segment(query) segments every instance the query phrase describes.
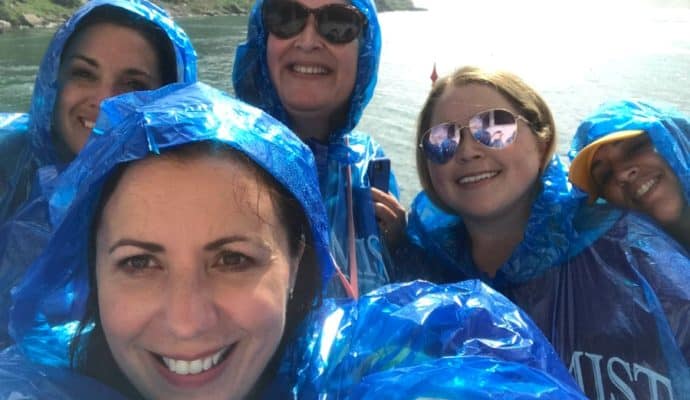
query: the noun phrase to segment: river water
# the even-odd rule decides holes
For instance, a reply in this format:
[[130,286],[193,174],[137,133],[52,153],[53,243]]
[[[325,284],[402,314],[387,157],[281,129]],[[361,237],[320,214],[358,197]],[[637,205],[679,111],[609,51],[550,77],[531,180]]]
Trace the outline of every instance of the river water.
[[[430,86],[430,72],[435,61],[439,75],[447,74],[457,67],[469,64],[508,69],[521,76],[544,96],[554,112],[559,131],[559,153],[564,154],[578,122],[603,101],[618,98],[642,98],[662,100],[676,105],[682,111],[690,115],[690,3],[676,8],[651,7],[632,0],[580,0],[576,2],[537,0],[486,0],[474,3],[454,0],[416,0],[416,4],[429,10],[383,13],[379,16],[383,32],[383,48],[378,85],[373,99],[364,114],[359,129],[370,133],[382,144],[392,160],[392,167],[400,183],[402,203],[407,206],[419,188],[414,163],[414,135],[416,118]],[[0,35],[0,111],[27,111],[38,63],[53,32],[46,29],[18,31]],[[180,23],[191,37],[199,55],[199,74],[201,79],[231,93],[230,77],[235,47],[245,36],[246,16],[225,16],[181,19]]]

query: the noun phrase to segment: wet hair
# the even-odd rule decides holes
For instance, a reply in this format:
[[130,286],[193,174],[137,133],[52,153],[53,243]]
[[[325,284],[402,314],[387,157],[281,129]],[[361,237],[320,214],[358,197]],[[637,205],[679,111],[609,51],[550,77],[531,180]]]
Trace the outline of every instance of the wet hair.
[[177,66],[175,50],[173,44],[165,31],[156,24],[136,14],[121,8],[108,5],[104,5],[95,8],[81,19],[77,25],[74,31],[66,41],[60,56],[60,66],[62,65],[64,56],[76,40],[85,31],[89,28],[100,24],[107,23],[131,29],[135,31],[145,39],[154,50],[157,57],[159,72],[163,85],[169,84],[177,81]]
[[[310,225],[301,204],[271,175],[244,154],[224,144],[216,142],[200,142],[180,146],[165,152],[163,156],[181,163],[185,163],[209,156],[238,162],[246,168],[262,189],[267,190],[276,211],[278,220],[286,231],[290,255],[297,256],[300,248],[304,248],[299,264],[295,284],[287,305],[285,329],[278,348],[262,373],[249,398],[257,397],[271,381],[277,371],[285,347],[295,335],[299,326],[311,310],[320,305],[322,298],[321,272],[313,243]],[[87,300],[85,314],[80,322],[69,349],[72,367],[84,374],[92,377],[118,390],[130,399],[137,399],[142,397],[118,366],[107,343],[100,318],[98,303],[98,290],[95,273],[96,263],[96,234],[101,222],[102,212],[110,197],[116,189],[123,174],[129,164],[123,164],[111,173],[104,184],[91,224],[88,249],[90,293]]]
[[418,145],[426,131],[430,128],[432,116],[439,99],[449,87],[456,88],[471,84],[478,84],[487,86],[496,90],[514,107],[518,114],[526,118],[538,141],[547,144],[543,157],[542,172],[549,163],[556,147],[556,130],[554,118],[548,106],[542,97],[519,77],[511,72],[499,70],[493,71],[471,66],[467,66],[458,69],[451,74],[436,81],[429,94],[418,117],[416,138],[415,140],[417,172],[422,187],[431,201],[445,211],[455,214],[454,210],[446,205],[433,187],[430,176],[425,153]]

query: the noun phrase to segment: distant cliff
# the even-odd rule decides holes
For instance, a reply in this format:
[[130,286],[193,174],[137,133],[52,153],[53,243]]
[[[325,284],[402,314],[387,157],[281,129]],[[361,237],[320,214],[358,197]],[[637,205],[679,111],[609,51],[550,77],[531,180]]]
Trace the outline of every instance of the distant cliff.
[[[77,8],[86,2],[86,0],[0,0],[0,33],[6,30],[18,27],[53,27],[65,20]],[[213,15],[246,14],[253,4],[253,0],[174,0],[162,1],[152,0],[169,11],[174,16],[194,16]],[[406,10],[415,9],[412,0],[374,0],[379,11]]]

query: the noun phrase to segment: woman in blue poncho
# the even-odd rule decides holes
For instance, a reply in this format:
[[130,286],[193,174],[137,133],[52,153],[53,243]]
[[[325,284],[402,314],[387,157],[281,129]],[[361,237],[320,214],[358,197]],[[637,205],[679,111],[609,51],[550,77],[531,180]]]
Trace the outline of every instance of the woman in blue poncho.
[[15,290],[10,329],[17,345],[0,353],[0,399],[10,395],[43,398],[118,398],[114,390],[132,399],[339,398],[378,398],[461,397],[501,399],[583,399],[575,385],[538,329],[509,301],[477,281],[441,287],[423,283],[387,287],[363,297],[360,302],[329,300],[318,308],[322,285],[330,279],[334,266],[328,250],[328,226],[319,193],[310,189],[317,181],[312,152],[284,126],[266,114],[201,83],[172,85],[156,91],[127,94],[104,102],[94,136],[56,182],[47,204],[56,228],[47,247]]
[[29,114],[21,115],[14,114],[0,115],[0,348],[7,344],[7,310],[9,303],[9,291],[43,247],[52,223],[41,210],[39,193],[49,191],[54,178],[70,163],[86,141],[98,116],[99,104],[104,98],[126,92],[156,88],[170,82],[190,82],[196,80],[196,54],[188,37],[163,10],[146,1],[94,0],[84,5],[57,30],[45,54],[37,76]]
[[572,161],[569,172],[569,179],[580,189],[587,193],[590,203],[601,197],[613,205],[646,214],[683,245],[690,250],[690,119],[669,106],[641,101],[617,101],[604,104],[581,123],[574,137],[570,154]]
[[[533,318],[555,348],[584,392],[592,399],[627,398],[678,399],[690,392],[690,339],[686,324],[690,302],[690,260],[681,247],[647,220],[600,205],[590,209],[569,186],[564,165],[554,155],[556,127],[547,105],[533,89],[511,73],[466,67],[436,82],[419,116],[417,166],[424,191],[414,201],[409,219],[409,236],[430,270],[444,282],[478,277],[506,295]],[[503,132],[502,141],[486,141],[477,126],[483,126],[484,130]],[[456,130],[452,140],[448,139],[447,130]]]
[[43,187],[72,160],[87,138],[96,120],[100,100],[124,92],[157,88],[168,83],[196,80],[196,54],[186,34],[170,18],[165,11],[144,0],[96,0],[88,2],[71,16],[56,32],[45,53],[37,75],[28,115],[8,114],[0,115],[0,224],[10,218],[16,210]]
[[[390,194],[371,189],[367,173],[374,159],[385,157],[383,150],[369,135],[355,130],[366,105],[372,98],[377,78],[381,47],[381,33],[373,0],[358,0],[343,2],[330,1],[258,0],[251,11],[246,42],[237,48],[232,77],[235,93],[239,98],[264,110],[287,125],[310,146],[316,158],[321,191],[331,228],[330,233],[331,247],[337,264],[351,281],[339,276],[350,294],[355,296],[358,291],[364,293],[390,281],[392,273],[392,262],[385,241],[393,243],[401,231],[404,211],[397,201],[398,189],[394,176],[390,176]],[[336,280],[329,290],[333,295],[343,294],[342,286]]]

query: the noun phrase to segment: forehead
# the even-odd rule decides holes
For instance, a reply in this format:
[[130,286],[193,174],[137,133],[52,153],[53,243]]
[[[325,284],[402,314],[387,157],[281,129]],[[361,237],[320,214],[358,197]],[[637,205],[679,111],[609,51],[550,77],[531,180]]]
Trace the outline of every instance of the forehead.
[[[87,49],[92,50],[104,50],[110,53],[117,53],[113,49],[118,47],[128,49],[132,47],[137,47],[144,46],[148,47],[146,54],[155,54],[153,47],[142,33],[133,28],[113,23],[106,22],[102,22],[87,27],[76,34],[65,50],[66,53],[73,53]],[[117,56],[126,56],[132,52],[125,52]]]
[[[644,142],[650,140],[646,133],[642,135],[620,139],[612,142],[603,144],[597,149],[592,158],[592,163],[599,161],[604,161],[615,162],[621,160],[627,156],[626,148],[631,145],[638,142]],[[651,147],[644,153],[651,152],[655,152]]]
[[298,2],[310,8],[317,8],[324,5],[331,4],[349,4],[349,1],[341,0],[299,0]]
[[197,158],[181,160],[164,156],[162,157],[151,157],[128,166],[116,186],[106,205],[106,209],[115,214],[126,213],[129,220],[150,220],[154,216],[160,216],[162,220],[171,216],[175,219],[196,221],[204,218],[211,221],[220,216],[248,214],[270,222],[277,218],[275,209],[266,185],[257,175],[255,171],[242,162],[225,157],[202,156]]
[[487,85],[472,83],[456,86],[451,85],[447,87],[439,98],[432,114],[432,124],[447,121],[456,121],[464,124],[468,122],[471,117],[478,113],[493,108],[502,108],[515,112],[509,101],[499,92],[495,89]]

